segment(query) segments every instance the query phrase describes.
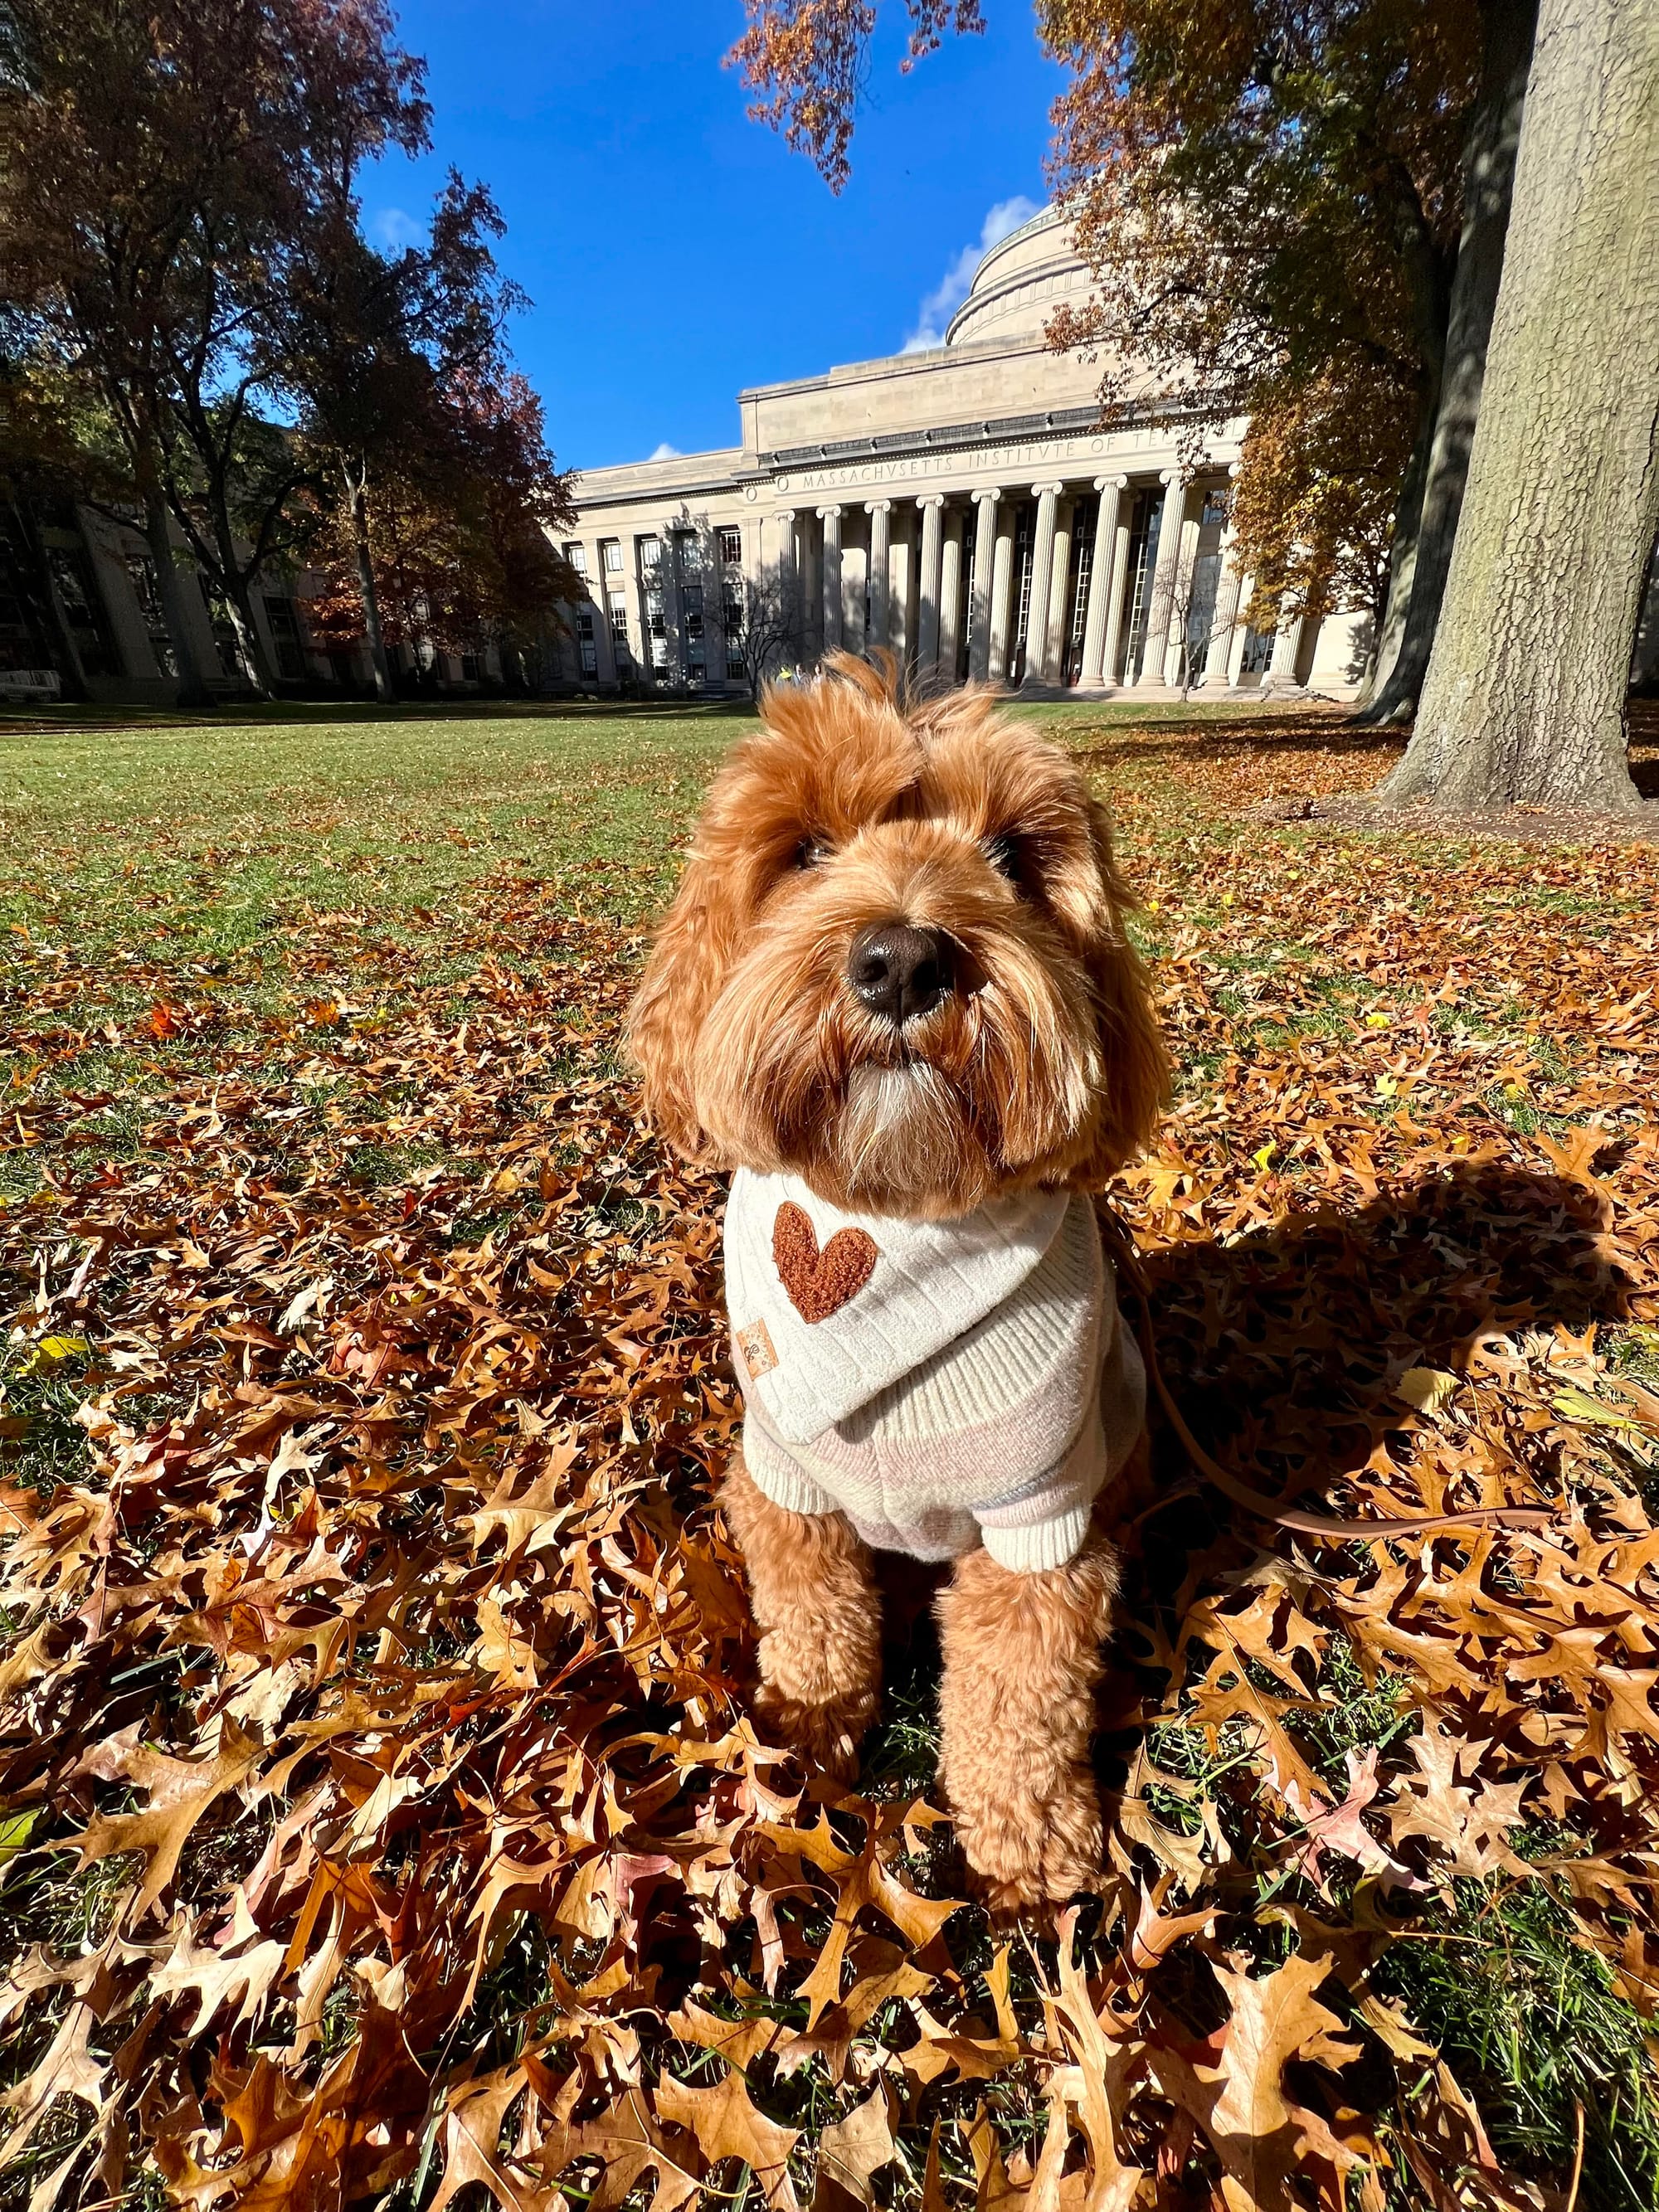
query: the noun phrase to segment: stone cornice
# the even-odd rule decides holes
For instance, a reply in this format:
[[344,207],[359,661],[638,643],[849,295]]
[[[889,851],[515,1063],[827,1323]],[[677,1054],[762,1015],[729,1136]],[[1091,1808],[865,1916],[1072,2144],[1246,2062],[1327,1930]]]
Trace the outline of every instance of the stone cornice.
[[[751,479],[787,470],[1009,444],[1067,434],[1079,434],[1102,431],[1099,407],[1091,404],[826,442],[771,449],[757,454],[755,463],[738,468],[738,477]],[[1118,412],[1106,434],[1127,428],[1220,417],[1221,409],[1207,394],[1176,407],[1133,404]]]

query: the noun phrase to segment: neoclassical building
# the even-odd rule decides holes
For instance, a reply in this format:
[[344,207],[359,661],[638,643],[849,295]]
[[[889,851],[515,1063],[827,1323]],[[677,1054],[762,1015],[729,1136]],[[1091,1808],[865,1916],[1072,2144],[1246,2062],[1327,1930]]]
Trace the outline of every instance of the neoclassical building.
[[741,393],[741,443],[726,449],[584,471],[577,484],[580,532],[566,549],[589,583],[589,600],[573,610],[569,677],[599,691],[641,682],[708,693],[744,686],[743,627],[756,613],[787,616],[790,639],[780,659],[810,663],[829,648],[889,646],[926,681],[988,680],[1039,690],[1160,691],[1186,682],[1212,691],[1307,690],[1346,698],[1358,689],[1369,644],[1370,616],[1346,613],[1259,635],[1244,618],[1250,584],[1231,556],[1225,492],[1245,425],[1230,422],[1192,462],[1190,426],[1146,414],[1107,433],[1099,427],[1098,366],[1048,349],[1043,329],[1055,306],[1088,286],[1065,225],[1049,208],[986,253],[943,344]]

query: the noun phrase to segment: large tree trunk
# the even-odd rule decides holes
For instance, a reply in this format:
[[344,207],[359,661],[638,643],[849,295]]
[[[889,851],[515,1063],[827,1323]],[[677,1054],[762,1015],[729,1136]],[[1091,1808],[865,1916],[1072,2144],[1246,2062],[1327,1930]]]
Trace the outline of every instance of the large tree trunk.
[[1452,807],[1541,803],[1615,811],[1639,805],[1627,768],[1624,706],[1639,593],[1659,515],[1659,15],[1651,0],[1542,0],[1515,175],[1513,211],[1464,503],[1413,739],[1383,792],[1395,800],[1425,793]]
[[1401,578],[1403,608],[1390,605],[1364,720],[1379,721],[1407,718],[1415,708],[1438,621],[1466,483],[1504,252],[1515,166],[1539,0],[1485,0],[1481,84],[1464,143],[1463,220],[1451,294],[1444,363],[1424,483],[1411,523],[1409,574]]
[[389,704],[396,698],[381,626],[369,535],[366,472],[360,472],[351,479],[349,501],[353,541],[364,614],[365,633],[371,655],[377,700]]
[[237,641],[239,655],[252,688],[260,697],[269,700],[275,696],[275,674],[252,607],[252,579],[242,566],[236,550],[235,537],[222,483],[215,483],[210,488],[210,508],[219,584]]
[[267,701],[276,696],[276,677],[253,611],[250,580],[234,568],[227,575],[224,586],[226,604],[237,635],[239,653],[255,693]]

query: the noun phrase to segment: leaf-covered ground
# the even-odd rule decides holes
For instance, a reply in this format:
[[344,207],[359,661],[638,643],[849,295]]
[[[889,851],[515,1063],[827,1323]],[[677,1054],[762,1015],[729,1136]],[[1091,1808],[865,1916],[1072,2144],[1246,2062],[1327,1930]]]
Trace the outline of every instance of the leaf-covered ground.
[[1247,719],[1050,714],[1113,795],[1181,1079],[1160,1144],[1116,1193],[1166,1382],[1203,1443],[1254,1486],[1352,1517],[1510,1501],[1551,1509],[1546,1529],[1336,1544],[1270,1532],[1204,1486],[1159,1419],[1155,1493],[1131,1501],[1126,1601],[1098,1743],[1111,1834],[1101,1893],[1054,1928],[990,1929],[964,1893],[934,1796],[926,1589],[895,1573],[889,1711],[852,1796],[781,1759],[747,1717],[752,1640],[710,1494],[738,1415],[719,1318],[718,1188],[681,1173],[643,1134],[614,1055],[617,1018],[694,798],[736,720],[589,714],[44,732],[0,738],[0,972],[3,1018],[0,1881],[3,2204],[442,2208],[847,2204],[989,2212],[1145,2207],[1649,2207],[1659,2193],[1659,2106],[1650,2054],[1659,1776],[1659,868],[1653,849],[1393,839],[1248,818],[1252,802],[1370,783],[1395,748],[1317,714]]

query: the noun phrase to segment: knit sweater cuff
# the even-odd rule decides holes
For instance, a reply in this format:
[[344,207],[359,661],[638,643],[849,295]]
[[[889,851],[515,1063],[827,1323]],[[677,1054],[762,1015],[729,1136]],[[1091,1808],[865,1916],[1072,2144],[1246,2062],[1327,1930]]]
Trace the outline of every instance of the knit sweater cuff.
[[757,1486],[771,1503],[788,1511],[808,1516],[821,1516],[839,1510],[835,1498],[805,1473],[790,1454],[776,1443],[752,1415],[744,1423],[743,1456],[745,1469]]
[[1050,1519],[1024,1525],[993,1527],[981,1524],[981,1534],[987,1552],[1000,1565],[1012,1571],[1029,1573],[1053,1570],[1068,1564],[1081,1547],[1091,1521],[1092,1500],[1085,1500]]

